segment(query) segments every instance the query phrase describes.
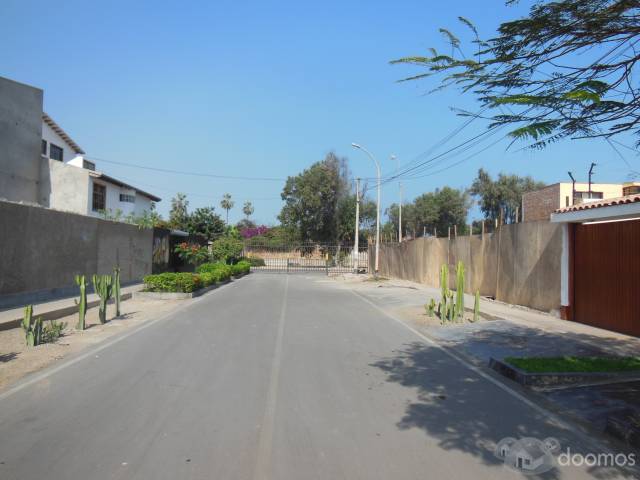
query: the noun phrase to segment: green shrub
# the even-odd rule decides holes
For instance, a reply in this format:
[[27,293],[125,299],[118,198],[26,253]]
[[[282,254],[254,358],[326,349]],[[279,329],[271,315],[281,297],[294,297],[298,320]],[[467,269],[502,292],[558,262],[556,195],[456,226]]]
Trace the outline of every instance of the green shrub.
[[241,240],[233,236],[225,236],[213,241],[211,248],[211,257],[217,261],[227,263],[233,263],[242,256],[244,246]]
[[231,268],[233,276],[237,276],[249,273],[251,265],[248,261],[244,260],[241,261],[233,265],[231,265]]
[[197,269],[197,271],[200,275],[209,274],[214,277],[214,281],[218,282],[222,282],[230,278],[233,273],[231,266],[220,263],[208,263],[200,265]]
[[190,293],[203,287],[203,281],[200,275],[186,272],[176,273],[167,272],[165,273],[145,276],[143,280],[145,285],[145,291],[156,292],[175,292]]
[[43,327],[42,334],[42,343],[50,343],[54,342],[61,336],[63,331],[66,327],[68,323],[62,322],[58,322],[52,319],[48,324]]
[[265,266],[265,262],[263,258],[257,257],[244,257],[240,260],[249,262],[250,266],[258,267],[263,266]]

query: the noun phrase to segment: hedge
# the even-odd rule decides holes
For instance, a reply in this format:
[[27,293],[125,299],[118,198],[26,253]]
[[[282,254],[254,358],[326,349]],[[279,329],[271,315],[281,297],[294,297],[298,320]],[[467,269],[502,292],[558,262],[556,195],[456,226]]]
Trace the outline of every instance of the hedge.
[[231,265],[231,268],[233,276],[238,276],[244,274],[249,273],[251,265],[248,261],[244,260],[243,260],[233,265]]
[[143,280],[145,285],[145,291],[154,292],[177,292],[190,293],[203,287],[203,281],[199,275],[185,272],[177,273],[166,272],[166,273],[145,276]]

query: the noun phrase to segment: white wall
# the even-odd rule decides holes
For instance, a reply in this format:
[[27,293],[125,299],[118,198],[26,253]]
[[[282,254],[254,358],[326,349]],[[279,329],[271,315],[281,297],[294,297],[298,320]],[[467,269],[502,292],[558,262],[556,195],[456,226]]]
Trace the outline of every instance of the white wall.
[[66,163],[68,162],[78,155],[66,142],[43,121],[42,124],[42,139],[47,141],[47,158],[50,154],[50,148],[49,144],[52,143],[63,149],[63,162]]
[[[93,183],[98,183],[106,186],[106,204],[105,209],[115,216],[117,210],[121,210],[123,218],[132,213],[137,216],[142,215],[146,209],[148,212],[151,208],[151,200],[132,189],[116,185],[99,178],[92,178],[92,183],[90,191],[88,214],[93,216],[100,217],[99,213],[92,210],[92,201]],[[125,202],[120,202],[120,194],[135,195],[135,203]]]
[[[41,204],[57,210],[72,212],[86,215],[91,206],[91,193],[89,177],[89,171],[81,168],[54,160],[42,158],[44,172],[41,176]],[[44,180],[48,175],[48,181]]]

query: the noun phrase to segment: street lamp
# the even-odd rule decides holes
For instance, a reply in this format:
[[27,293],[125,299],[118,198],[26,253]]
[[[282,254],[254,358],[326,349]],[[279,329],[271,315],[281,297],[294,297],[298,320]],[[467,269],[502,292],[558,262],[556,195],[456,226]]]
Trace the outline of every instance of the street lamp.
[[[399,181],[399,214],[398,237],[398,243],[402,242],[402,183],[403,182]],[[400,164],[399,160],[395,155],[391,155],[390,160],[396,160],[397,164],[397,173],[399,176]]]
[[361,150],[367,154],[375,164],[377,172],[377,200],[376,223],[376,230],[375,253],[375,275],[377,275],[379,270],[379,255],[380,233],[380,213],[381,191],[381,173],[380,166],[378,162],[375,158],[367,149],[356,143],[352,143],[353,147]]

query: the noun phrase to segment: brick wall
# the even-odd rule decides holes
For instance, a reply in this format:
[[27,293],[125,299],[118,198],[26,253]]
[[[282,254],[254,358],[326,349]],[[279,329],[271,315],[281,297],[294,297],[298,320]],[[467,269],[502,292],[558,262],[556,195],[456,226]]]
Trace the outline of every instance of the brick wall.
[[523,194],[522,198],[523,210],[523,222],[540,221],[548,221],[551,213],[560,207],[560,184],[555,184],[539,190]]

